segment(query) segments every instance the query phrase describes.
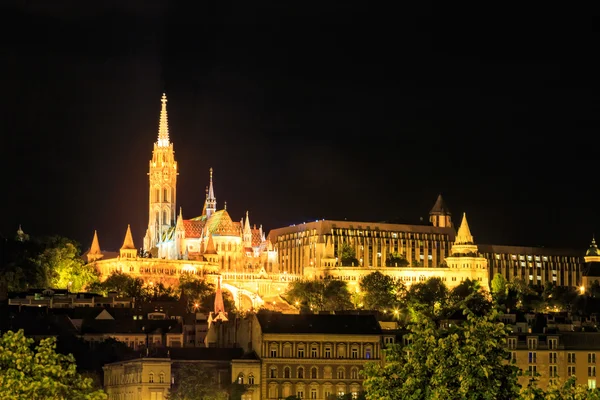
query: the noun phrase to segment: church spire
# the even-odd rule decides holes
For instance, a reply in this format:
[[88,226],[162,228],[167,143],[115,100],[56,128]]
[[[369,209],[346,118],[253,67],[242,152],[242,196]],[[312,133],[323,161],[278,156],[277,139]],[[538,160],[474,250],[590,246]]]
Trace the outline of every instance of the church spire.
[[169,132],[168,123],[167,108],[166,106],[167,102],[167,98],[164,92],[161,99],[162,104],[160,117],[158,137],[158,143],[157,141],[159,147],[169,147]]
[[206,201],[206,214],[207,220],[216,210],[216,198],[214,193],[213,180],[213,170],[212,166],[209,170],[210,178],[208,191]]

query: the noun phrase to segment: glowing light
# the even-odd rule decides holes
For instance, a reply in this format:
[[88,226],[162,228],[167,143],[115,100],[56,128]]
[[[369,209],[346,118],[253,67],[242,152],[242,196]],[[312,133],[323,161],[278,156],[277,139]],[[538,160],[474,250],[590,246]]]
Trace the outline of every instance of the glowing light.
[[582,284],[582,286],[580,286],[579,291],[580,289],[580,294],[584,294],[585,292],[585,288]]

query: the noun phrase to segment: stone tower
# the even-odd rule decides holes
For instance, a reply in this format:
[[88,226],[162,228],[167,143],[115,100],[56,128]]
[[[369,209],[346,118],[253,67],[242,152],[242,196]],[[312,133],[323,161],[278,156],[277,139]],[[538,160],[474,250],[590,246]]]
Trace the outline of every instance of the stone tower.
[[430,221],[434,227],[453,227],[451,216],[452,215],[443,199],[440,193],[434,205],[429,214],[430,216]]
[[213,182],[213,170],[211,167],[209,171],[210,176],[209,187],[207,193],[206,201],[205,206],[206,218],[208,219],[216,210],[216,198],[214,193]]
[[174,151],[173,144],[170,142],[169,135],[167,109],[167,98],[164,92],[161,100],[162,104],[160,116],[158,138],[154,145],[152,159],[149,163],[149,215],[148,228],[144,240],[144,250],[149,251],[155,247],[165,232],[176,223],[176,184],[178,172],[177,165],[174,156]]

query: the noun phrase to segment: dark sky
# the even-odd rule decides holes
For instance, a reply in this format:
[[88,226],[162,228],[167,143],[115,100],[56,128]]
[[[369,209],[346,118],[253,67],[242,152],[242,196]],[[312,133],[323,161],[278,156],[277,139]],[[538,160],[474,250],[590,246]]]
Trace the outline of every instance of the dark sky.
[[416,2],[409,6],[383,2],[220,2],[166,2],[106,1],[37,1],[3,2],[2,17],[2,73],[0,166],[3,171],[0,232],[11,236],[20,222],[30,235],[58,234],[77,239],[87,248],[97,228],[102,248],[119,248],[128,222],[139,246],[147,225],[148,163],[157,134],[161,92],[167,91],[171,136],[179,163],[178,200],[186,218],[201,214],[209,168],[213,167],[219,209],[226,200],[231,217],[237,221],[249,209],[252,222],[268,229],[320,218],[358,220],[425,219],[439,192],[443,194],[457,222],[465,210],[477,242],[586,248],[593,233],[600,233],[600,203],[597,196],[600,119],[600,95],[598,53],[600,25],[588,10],[533,10],[481,6]]

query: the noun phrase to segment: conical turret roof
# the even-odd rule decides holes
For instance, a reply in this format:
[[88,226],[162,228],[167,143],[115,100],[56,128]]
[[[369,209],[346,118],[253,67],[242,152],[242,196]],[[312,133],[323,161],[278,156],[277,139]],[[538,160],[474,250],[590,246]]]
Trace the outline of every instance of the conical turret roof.
[[455,241],[456,244],[473,244],[474,240],[469,227],[466,216],[466,213],[463,213],[463,216]]
[[99,241],[96,229],[94,232],[93,240],[88,254],[94,255],[98,255],[102,254],[101,251],[100,244],[99,246]]
[[135,250],[136,248],[134,244],[132,235],[129,223],[127,229],[127,230],[121,250],[129,250],[133,249]]
[[439,194],[435,203],[433,207],[430,212],[430,215],[451,215],[451,214],[441,194]]
[[210,232],[208,235],[208,239],[204,252],[204,254],[217,254],[217,252],[216,252],[213,240],[212,235]]

